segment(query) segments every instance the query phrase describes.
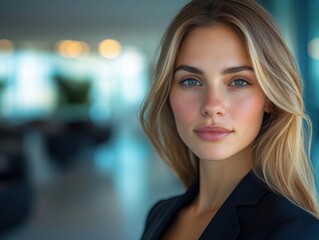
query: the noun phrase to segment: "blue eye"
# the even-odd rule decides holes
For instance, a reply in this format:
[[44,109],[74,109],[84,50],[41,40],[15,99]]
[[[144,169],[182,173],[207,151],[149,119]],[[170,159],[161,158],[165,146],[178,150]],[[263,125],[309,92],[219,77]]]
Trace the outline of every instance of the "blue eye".
[[235,87],[238,88],[246,87],[247,85],[251,85],[249,82],[243,79],[236,79],[230,83],[229,86]]
[[181,80],[181,84],[188,87],[201,86],[203,85],[196,79],[192,78],[188,78],[186,79],[182,81]]

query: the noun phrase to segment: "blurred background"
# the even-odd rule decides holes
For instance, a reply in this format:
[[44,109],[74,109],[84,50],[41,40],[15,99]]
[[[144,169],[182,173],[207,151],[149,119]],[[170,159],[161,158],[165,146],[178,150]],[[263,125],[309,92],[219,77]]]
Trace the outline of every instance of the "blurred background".
[[[0,238],[5,240],[70,239],[139,239],[148,210],[159,199],[181,193],[184,189],[176,177],[158,157],[141,129],[138,119],[139,108],[152,77],[155,58],[160,39],[167,25],[179,9],[188,1],[184,0],[58,0],[54,1],[32,0],[1,0],[0,5]],[[312,150],[313,167],[319,168],[318,118],[319,108],[319,5],[318,0],[264,0],[260,2],[271,12],[281,29],[286,40],[298,63],[304,80],[306,109],[312,119],[314,127],[314,140]]]

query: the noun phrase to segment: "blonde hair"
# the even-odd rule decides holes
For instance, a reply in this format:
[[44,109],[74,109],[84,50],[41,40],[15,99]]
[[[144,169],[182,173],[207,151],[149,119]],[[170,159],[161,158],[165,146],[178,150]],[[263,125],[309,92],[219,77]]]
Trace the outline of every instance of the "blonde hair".
[[198,27],[211,26],[217,23],[224,23],[236,30],[246,45],[258,81],[268,100],[269,107],[271,112],[265,114],[260,132],[254,142],[252,154],[252,171],[272,189],[315,216],[319,216],[312,166],[308,158],[311,142],[311,124],[304,110],[301,81],[291,53],[283,41],[279,31],[268,13],[253,0],[193,0],[184,7],[172,22],[163,38],[161,49],[155,72],[155,79],[146,98],[141,110],[140,120],[143,128],[161,157],[174,169],[182,181],[187,187],[198,178],[199,158],[189,150],[180,138],[177,131],[169,101],[169,96],[176,56],[182,41],[191,30]]

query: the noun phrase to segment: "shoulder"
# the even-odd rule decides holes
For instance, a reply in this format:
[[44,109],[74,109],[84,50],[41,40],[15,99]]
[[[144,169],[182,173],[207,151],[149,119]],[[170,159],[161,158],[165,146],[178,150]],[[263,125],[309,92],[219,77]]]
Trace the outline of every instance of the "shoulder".
[[292,217],[283,221],[274,228],[272,230],[268,235],[267,239],[277,240],[285,239],[300,240],[298,239],[309,240],[318,239],[319,237],[319,222],[316,218],[309,214],[301,214],[294,217]]
[[273,214],[273,217],[280,219],[297,218],[301,217],[302,218],[309,218],[315,220],[317,219],[310,213],[304,209],[282,196],[269,190],[264,196],[259,203],[260,207],[262,207],[264,211],[268,211],[268,212]]
[[313,239],[319,238],[319,220],[310,213],[290,201],[282,196],[270,191],[268,191],[261,200],[258,205],[257,209],[256,217],[261,218],[263,228],[267,228],[266,239]]

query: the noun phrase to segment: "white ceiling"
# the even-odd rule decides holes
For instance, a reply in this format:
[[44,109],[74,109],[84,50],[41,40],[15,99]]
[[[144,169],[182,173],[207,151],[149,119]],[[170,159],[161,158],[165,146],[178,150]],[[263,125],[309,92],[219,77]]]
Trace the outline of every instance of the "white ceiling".
[[157,46],[160,38],[168,23],[176,13],[189,0],[49,0],[0,0],[0,39],[4,38],[12,40],[18,44],[22,44],[35,42],[40,45],[48,47],[55,44],[56,41],[63,39],[69,39],[86,41],[92,45],[96,44],[101,40],[107,38],[114,38],[119,40],[125,45],[130,45],[139,47],[148,54],[153,52]]

